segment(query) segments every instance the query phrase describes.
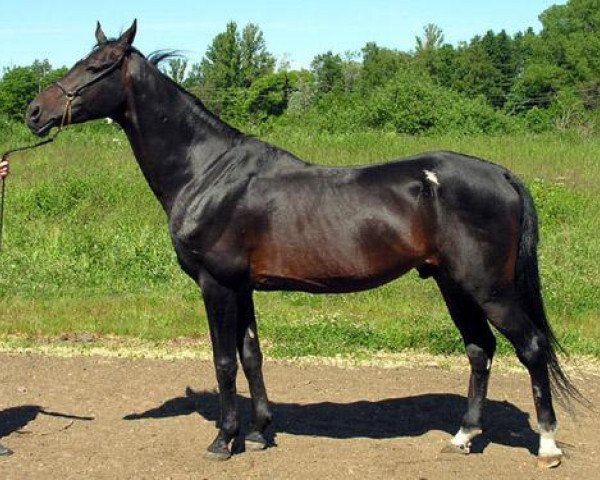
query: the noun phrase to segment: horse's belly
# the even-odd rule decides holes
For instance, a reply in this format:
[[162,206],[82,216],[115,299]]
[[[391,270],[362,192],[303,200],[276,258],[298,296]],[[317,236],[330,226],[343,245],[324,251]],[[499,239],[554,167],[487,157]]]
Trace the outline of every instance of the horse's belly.
[[350,254],[335,252],[329,252],[325,250],[303,251],[272,252],[271,256],[252,259],[252,279],[255,288],[261,290],[295,290],[319,293],[336,293],[365,290],[376,287],[395,279],[420,263],[420,257],[408,252],[401,252],[385,249],[385,251],[371,251],[367,254],[357,251]]
[[414,212],[410,214],[400,209],[396,211],[381,204],[376,212],[351,203],[347,211],[315,211],[312,217],[305,213],[288,218],[278,217],[271,221],[270,228],[258,241],[250,256],[251,273],[255,288],[270,289],[302,290],[314,292],[343,292],[369,289],[392,280],[421,263],[431,251],[430,243],[422,229],[420,219]]

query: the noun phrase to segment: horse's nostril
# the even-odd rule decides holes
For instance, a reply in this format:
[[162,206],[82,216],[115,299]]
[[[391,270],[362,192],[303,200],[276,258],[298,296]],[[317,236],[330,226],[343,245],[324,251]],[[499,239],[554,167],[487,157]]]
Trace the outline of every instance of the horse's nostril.
[[33,120],[35,120],[39,119],[41,112],[41,110],[39,106],[34,106],[31,112],[30,118]]

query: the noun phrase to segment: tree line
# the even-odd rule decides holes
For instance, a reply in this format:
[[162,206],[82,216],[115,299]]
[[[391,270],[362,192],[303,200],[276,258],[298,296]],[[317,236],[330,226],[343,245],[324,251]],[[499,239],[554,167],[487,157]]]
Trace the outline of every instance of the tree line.
[[[518,130],[539,131],[572,128],[594,131],[600,122],[600,0],[570,0],[564,5],[554,5],[540,14],[542,28],[539,33],[531,29],[513,34],[489,31],[457,45],[446,44],[442,29],[433,24],[426,25],[416,38],[413,50],[407,52],[369,42],[358,52],[335,53],[328,51],[315,56],[308,69],[294,70],[284,61],[278,62],[268,50],[263,33],[257,25],[250,23],[240,29],[233,20],[213,39],[202,59],[194,63],[183,57],[171,58],[161,66],[166,74],[203,100],[206,105],[229,122],[242,127],[268,127],[279,123],[321,131],[344,132],[374,129],[410,134],[455,132],[474,133],[503,133]],[[26,66],[6,68],[0,80],[0,118],[21,120],[26,106],[38,91],[64,74],[65,68],[54,69],[45,59]]]

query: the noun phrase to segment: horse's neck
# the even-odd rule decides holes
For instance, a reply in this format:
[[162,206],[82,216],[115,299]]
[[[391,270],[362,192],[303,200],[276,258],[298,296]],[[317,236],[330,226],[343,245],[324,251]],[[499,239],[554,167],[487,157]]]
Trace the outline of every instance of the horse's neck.
[[212,115],[153,67],[140,58],[134,57],[127,106],[123,117],[118,119],[128,137],[135,156],[149,185],[168,214],[179,192],[195,177],[199,175],[238,141],[241,135]]

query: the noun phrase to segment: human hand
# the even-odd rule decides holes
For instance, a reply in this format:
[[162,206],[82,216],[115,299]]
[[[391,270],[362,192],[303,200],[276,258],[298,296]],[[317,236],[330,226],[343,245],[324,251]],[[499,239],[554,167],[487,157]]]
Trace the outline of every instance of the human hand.
[[4,160],[0,161],[0,179],[4,179],[9,173],[9,165],[8,161]]

